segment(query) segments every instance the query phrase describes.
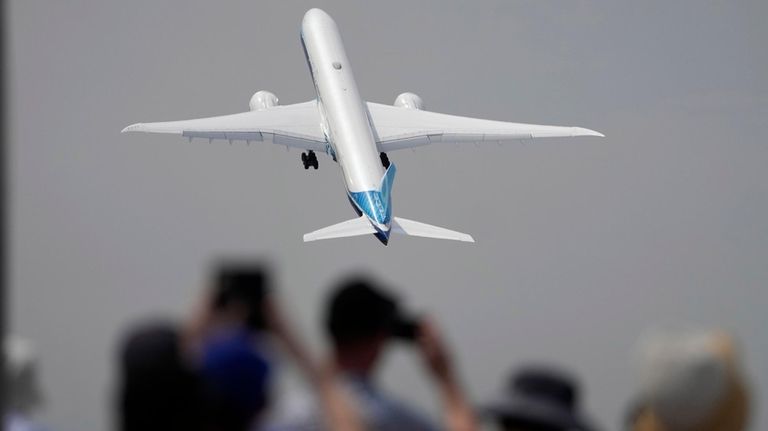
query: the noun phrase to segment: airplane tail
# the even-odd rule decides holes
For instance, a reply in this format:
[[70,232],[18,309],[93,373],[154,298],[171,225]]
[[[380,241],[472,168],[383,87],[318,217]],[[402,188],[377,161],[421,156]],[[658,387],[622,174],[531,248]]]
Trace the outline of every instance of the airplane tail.
[[[474,242],[474,240],[470,235],[436,226],[431,225],[398,217],[394,217],[391,227],[391,232],[404,235],[469,242]],[[320,229],[304,235],[303,240],[307,242],[327,239],[347,237],[378,233],[371,223],[365,216],[349,220]]]

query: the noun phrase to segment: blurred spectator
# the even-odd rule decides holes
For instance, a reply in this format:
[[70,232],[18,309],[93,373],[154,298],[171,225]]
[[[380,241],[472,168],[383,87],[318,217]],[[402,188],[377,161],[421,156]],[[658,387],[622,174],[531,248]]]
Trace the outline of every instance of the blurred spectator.
[[504,393],[496,400],[483,408],[484,416],[493,419],[501,430],[510,431],[593,431],[597,430],[579,410],[579,388],[574,379],[562,371],[553,368],[537,367],[528,367],[520,370],[513,374]]
[[35,421],[34,416],[42,405],[42,395],[39,387],[38,376],[38,357],[35,348],[28,340],[14,336],[8,336],[4,341],[5,368],[4,375],[6,406],[4,429],[8,431],[43,431],[47,429]]
[[267,268],[262,265],[246,262],[225,261],[218,264],[214,272],[214,278],[211,282],[212,288],[201,300],[191,318],[184,322],[184,341],[192,351],[200,349],[207,336],[221,329],[242,328],[256,334],[262,334],[269,329],[268,324],[269,304],[272,294],[271,282]]
[[172,323],[163,321],[143,323],[131,330],[122,344],[120,355],[121,388],[118,401],[119,419],[119,429],[125,431],[182,429],[189,430],[204,430],[204,421],[202,384],[193,368],[190,358],[185,357],[179,338],[178,332]]
[[204,297],[191,317],[178,324],[168,321],[144,322],[130,330],[122,345],[120,353],[119,428],[124,431],[143,430],[169,430],[244,431],[252,427],[268,405],[270,388],[270,347],[273,339],[291,355],[319,395],[326,423],[335,430],[359,431],[353,412],[326,373],[315,366],[280,311],[271,292],[269,273],[261,264],[227,262],[217,268],[212,288]]
[[[120,350],[121,378],[118,404],[120,429],[126,431],[156,429],[215,430],[245,430],[267,403],[269,365],[262,351],[267,346],[263,332],[267,329],[265,306],[269,291],[267,272],[262,266],[227,263],[218,267],[212,281],[212,286],[191,318],[178,324],[167,320],[143,322],[129,330]],[[247,390],[233,385],[233,381],[255,383]]]
[[629,416],[629,429],[636,431],[741,431],[747,428],[749,408],[749,396],[742,370],[738,350],[731,336],[721,331],[699,331],[681,330],[654,333],[643,338],[639,344],[639,364],[640,390]]
[[[403,313],[395,297],[366,278],[359,277],[344,281],[331,296],[328,305],[326,319],[326,328],[332,342],[333,355],[332,366],[338,370],[340,382],[351,397],[360,421],[365,428],[372,431],[383,430],[435,430],[440,428],[424,415],[377,387],[374,380],[379,360],[386,349],[395,338],[405,341],[416,347],[422,356],[431,377],[435,383],[444,406],[445,428],[452,430],[471,430],[475,428],[474,419],[466,401],[453,368],[451,357],[434,324],[426,319],[412,319]],[[288,402],[287,412],[272,423],[267,430],[317,430],[319,423],[316,410],[311,403],[294,398]]]
[[202,380],[205,384],[205,400],[213,430],[248,430],[258,416],[266,408],[270,374],[270,365],[265,356],[255,346],[247,332],[238,328],[226,331],[221,331],[206,340],[201,361]]

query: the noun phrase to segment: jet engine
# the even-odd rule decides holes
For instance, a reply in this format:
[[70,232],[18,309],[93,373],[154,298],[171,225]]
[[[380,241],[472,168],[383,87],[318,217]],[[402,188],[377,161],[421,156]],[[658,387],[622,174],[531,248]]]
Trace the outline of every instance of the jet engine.
[[278,105],[279,100],[276,95],[271,92],[262,90],[257,92],[252,96],[250,100],[249,105],[251,111],[258,110],[262,110],[270,108]]
[[422,99],[418,95],[408,92],[406,92],[399,95],[394,102],[394,106],[410,109],[423,110],[424,108]]

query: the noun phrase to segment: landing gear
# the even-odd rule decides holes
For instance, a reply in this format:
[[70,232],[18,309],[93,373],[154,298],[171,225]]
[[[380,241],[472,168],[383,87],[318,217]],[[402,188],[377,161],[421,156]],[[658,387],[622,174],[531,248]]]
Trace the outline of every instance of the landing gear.
[[390,164],[390,162],[386,153],[382,152],[380,154],[381,163],[385,169],[389,168]]
[[302,152],[301,157],[302,162],[305,170],[309,169],[310,166],[317,170],[319,165],[315,152],[313,150],[309,150],[307,153]]

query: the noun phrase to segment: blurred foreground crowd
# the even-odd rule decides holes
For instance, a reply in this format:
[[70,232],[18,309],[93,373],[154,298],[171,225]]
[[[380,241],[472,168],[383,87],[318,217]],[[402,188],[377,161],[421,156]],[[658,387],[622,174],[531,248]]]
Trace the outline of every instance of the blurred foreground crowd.
[[[310,353],[279,304],[267,267],[248,263],[226,263],[216,268],[210,285],[196,309],[182,320],[143,320],[129,328],[119,342],[117,386],[115,392],[115,428],[122,431],[155,430],[247,431],[299,431],[322,430],[344,431],[425,430],[474,431],[482,428],[519,431],[604,431],[582,409],[578,381],[566,370],[539,365],[513,369],[496,397],[478,405],[471,402],[463,389],[457,366],[436,321],[431,316],[410,314],[392,291],[368,276],[351,276],[335,285],[325,304],[323,325],[328,339],[327,357],[321,359]],[[635,431],[746,431],[749,414],[749,394],[735,341],[724,331],[687,330],[654,332],[638,342],[638,386],[627,410],[625,429]],[[420,354],[425,372],[443,409],[441,418],[433,418],[379,386],[376,376],[382,355],[396,341],[407,343]],[[33,349],[24,340],[8,339],[5,346],[8,411],[4,428],[13,431],[42,430],[32,419],[40,400],[35,379],[36,360]],[[300,371],[306,391],[283,396],[278,410],[275,392],[275,367],[290,362]]]

